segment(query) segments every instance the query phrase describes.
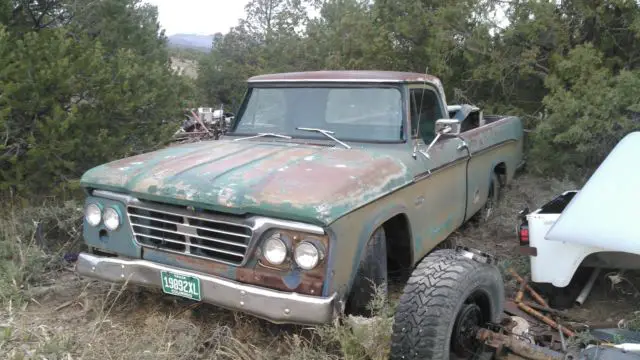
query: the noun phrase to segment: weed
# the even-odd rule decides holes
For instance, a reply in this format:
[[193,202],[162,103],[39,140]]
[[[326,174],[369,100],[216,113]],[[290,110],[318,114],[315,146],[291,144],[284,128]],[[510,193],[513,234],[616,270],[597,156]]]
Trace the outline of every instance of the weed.
[[62,205],[53,207],[31,208],[20,210],[8,210],[6,215],[0,219],[0,302],[4,304],[8,301],[23,301],[25,290],[44,281],[46,276],[56,270],[60,269],[64,266],[61,254],[78,246],[81,232],[80,227],[81,211],[75,202],[69,202]]
[[597,343],[597,339],[588,331],[579,331],[575,333],[575,335],[567,340],[568,347],[573,348],[583,348],[590,344]]
[[630,315],[626,325],[629,330],[636,331],[640,331],[640,311],[636,311],[631,314]]
[[369,318],[349,316],[340,320],[329,326],[322,327],[317,330],[326,347],[332,343],[338,344],[342,354],[347,359],[384,359],[388,358],[389,345],[391,340],[394,311],[396,304],[388,300],[387,295],[381,287],[375,287],[375,293],[374,297],[369,305],[373,316]]

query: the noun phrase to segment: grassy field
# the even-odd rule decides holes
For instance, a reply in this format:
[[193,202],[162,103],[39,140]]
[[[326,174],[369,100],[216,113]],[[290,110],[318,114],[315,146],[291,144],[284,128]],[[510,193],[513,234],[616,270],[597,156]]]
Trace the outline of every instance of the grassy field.
[[[38,208],[12,212],[4,215],[0,222],[0,358],[17,359],[319,359],[386,359],[394,306],[379,300],[374,304],[379,315],[372,321],[349,319],[341,324],[315,328],[276,325],[245,315],[164,295],[160,292],[132,286],[113,285],[81,279],[74,274],[72,264],[65,261],[64,254],[81,248],[81,206],[72,202],[57,206],[44,205]],[[527,205],[532,210],[564,190],[575,188],[574,184],[522,176],[504,193],[498,210],[490,222],[480,227],[472,224],[466,225],[451,237],[458,243],[478,248],[499,256],[502,269],[514,267],[523,275],[527,272],[527,259],[516,254],[517,242],[515,237],[516,213]],[[617,320],[633,317],[637,292],[626,280],[613,285],[611,275],[603,272],[593,293],[582,308],[573,310],[577,314],[596,320]],[[402,288],[402,284],[394,284],[394,299]],[[513,289],[513,280],[505,276],[507,289]]]

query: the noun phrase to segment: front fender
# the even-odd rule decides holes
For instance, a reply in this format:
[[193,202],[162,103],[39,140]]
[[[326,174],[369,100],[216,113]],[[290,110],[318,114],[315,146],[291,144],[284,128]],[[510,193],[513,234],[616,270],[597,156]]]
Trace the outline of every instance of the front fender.
[[100,249],[106,251],[131,258],[141,258],[141,247],[134,242],[134,237],[126,215],[126,206],[123,202],[110,199],[88,196],[85,200],[85,207],[91,204],[97,204],[103,211],[109,207],[114,208],[120,214],[121,220],[121,224],[117,230],[113,231],[108,231],[102,222],[96,227],[91,226],[83,219],[83,238],[86,245],[92,248]]
[[[331,231],[336,240],[330,254],[329,265],[329,271],[332,275],[330,287],[324,291],[329,293],[335,290],[343,299],[349,294],[365,247],[369,239],[377,228],[381,226],[387,221],[398,215],[407,213],[407,207],[402,202],[390,202],[386,204],[374,202],[339,219],[330,226]],[[412,239],[413,237],[410,229],[409,233]]]

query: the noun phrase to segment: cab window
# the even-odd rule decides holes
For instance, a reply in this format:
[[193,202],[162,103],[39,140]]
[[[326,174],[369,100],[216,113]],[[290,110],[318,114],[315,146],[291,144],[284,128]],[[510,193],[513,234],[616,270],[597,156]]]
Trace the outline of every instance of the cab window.
[[[415,139],[417,137],[423,139],[424,143],[429,144],[435,137],[435,122],[443,117],[442,111],[437,94],[432,90],[424,88],[426,89],[411,89],[410,94],[411,122],[412,134]],[[418,122],[420,125],[418,128]]]

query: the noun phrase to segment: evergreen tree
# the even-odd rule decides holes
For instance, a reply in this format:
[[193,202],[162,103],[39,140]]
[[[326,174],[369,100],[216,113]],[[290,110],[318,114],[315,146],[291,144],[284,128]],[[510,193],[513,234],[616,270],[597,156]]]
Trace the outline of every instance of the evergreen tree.
[[25,196],[36,196],[54,190],[72,189],[83,172],[91,167],[116,158],[134,154],[162,145],[175,128],[191,89],[187,83],[170,70],[164,37],[157,24],[157,11],[147,6],[140,6],[138,0],[105,0],[100,2],[64,1],[3,2],[0,29],[0,129],[3,140],[0,144],[0,188],[4,191],[11,189]]

